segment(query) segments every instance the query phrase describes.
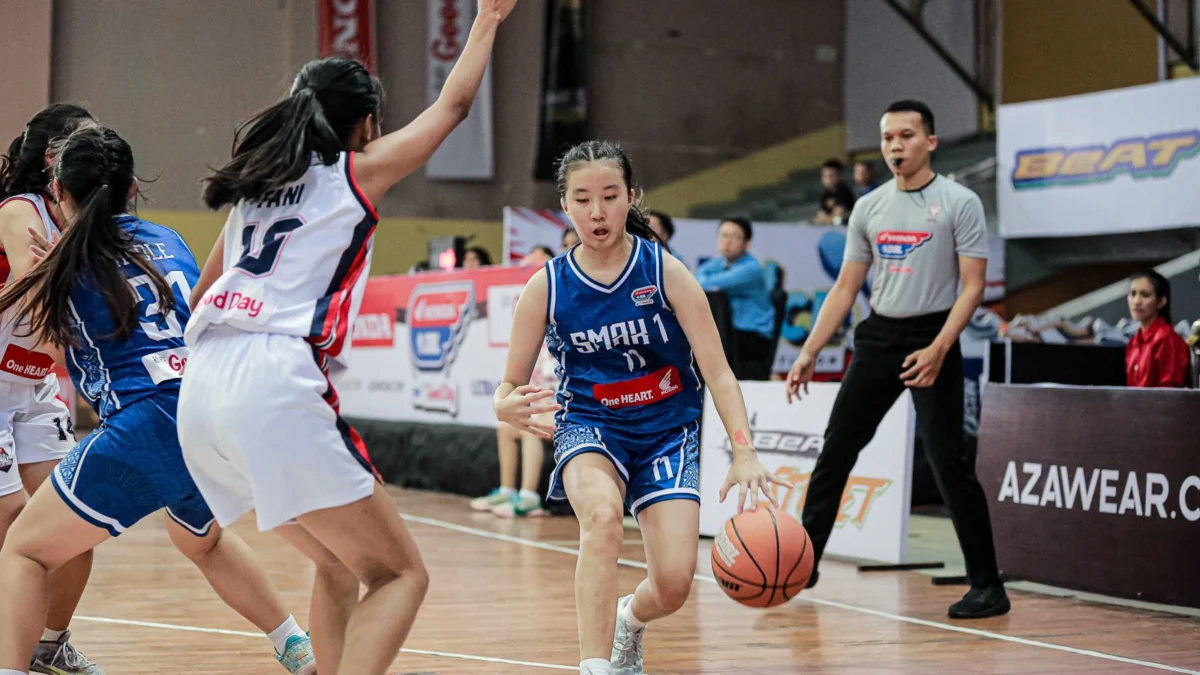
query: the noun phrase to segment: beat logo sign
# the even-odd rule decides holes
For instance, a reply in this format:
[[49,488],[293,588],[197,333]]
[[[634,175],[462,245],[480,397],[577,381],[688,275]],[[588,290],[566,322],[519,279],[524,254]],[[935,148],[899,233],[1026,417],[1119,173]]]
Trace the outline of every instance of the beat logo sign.
[[894,260],[905,259],[911,252],[931,239],[933,235],[929,232],[903,231],[882,231],[877,236],[877,248],[880,258]]
[[421,371],[442,371],[453,362],[470,321],[475,301],[474,283],[468,281],[419,286],[414,290],[409,302],[409,321],[412,362]]

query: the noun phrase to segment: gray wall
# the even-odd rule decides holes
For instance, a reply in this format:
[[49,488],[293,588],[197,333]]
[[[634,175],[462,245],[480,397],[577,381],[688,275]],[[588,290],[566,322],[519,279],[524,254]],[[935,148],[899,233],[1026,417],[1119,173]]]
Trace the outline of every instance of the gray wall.
[[[847,127],[847,150],[854,151],[877,148],[879,144],[879,123],[882,110],[893,100],[915,98],[925,101],[934,110],[937,134],[946,140],[978,131],[978,105],[973,93],[906,22],[882,0],[846,0],[845,106]],[[924,25],[969,73],[975,73],[975,15],[973,2],[956,0],[949,2],[928,2],[924,10]]]
[[[842,120],[841,64],[836,48],[817,58],[820,45],[842,45],[843,3],[824,0],[756,0],[750,4],[705,0],[589,0],[591,104],[594,135],[622,139],[632,152],[644,186],[656,185]],[[83,103],[132,141],[142,175],[157,179],[148,192],[155,208],[199,209],[199,181],[206,167],[226,160],[235,123],[284,94],[297,68],[316,53],[315,0],[206,0],[202,2],[163,2],[159,0],[54,0],[52,96]],[[496,179],[486,183],[430,182],[419,172],[392,190],[380,208],[384,215],[498,219],[503,205],[552,206],[556,201],[551,186],[532,181],[541,80],[545,0],[523,0],[503,28],[493,63]],[[384,129],[396,129],[425,108],[426,0],[378,0],[379,70],[389,93],[383,116]]]

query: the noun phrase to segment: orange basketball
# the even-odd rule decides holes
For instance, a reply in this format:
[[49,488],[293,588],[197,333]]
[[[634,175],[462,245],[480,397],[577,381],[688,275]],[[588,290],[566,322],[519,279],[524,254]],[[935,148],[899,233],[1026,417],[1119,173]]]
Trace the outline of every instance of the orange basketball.
[[711,556],[712,569],[718,584],[729,597],[746,606],[758,608],[768,608],[783,604],[800,593],[809,579],[813,569],[814,555],[808,533],[794,517],[767,505],[752,511],[745,511],[727,521],[714,540]]

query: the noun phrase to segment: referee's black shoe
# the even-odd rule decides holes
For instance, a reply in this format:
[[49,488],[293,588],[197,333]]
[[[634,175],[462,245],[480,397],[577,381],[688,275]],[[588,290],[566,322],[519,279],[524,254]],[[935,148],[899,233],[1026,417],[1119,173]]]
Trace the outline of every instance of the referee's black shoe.
[[992,617],[1006,614],[1012,609],[1003,584],[998,583],[989,586],[978,588],[972,587],[960,601],[950,606],[948,613],[951,618],[962,619],[972,619]]

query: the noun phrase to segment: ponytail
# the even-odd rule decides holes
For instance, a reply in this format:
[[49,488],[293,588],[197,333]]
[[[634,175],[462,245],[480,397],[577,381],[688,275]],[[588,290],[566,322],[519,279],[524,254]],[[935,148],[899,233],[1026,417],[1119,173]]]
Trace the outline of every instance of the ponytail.
[[335,163],[340,153],[346,150],[355,129],[369,115],[377,116],[380,99],[380,85],[360,63],[339,56],[309,62],[298,74],[288,97],[240,124],[235,132],[231,161],[205,178],[202,199],[209,208],[214,210],[239,201],[256,199],[269,191],[300,179],[312,164],[314,153],[325,166]]
[[627,231],[648,241],[658,243],[665,249],[669,251],[670,247],[666,242],[661,240],[657,234],[650,225],[648,217],[639,204],[635,202],[630,207],[626,220],[626,229]]
[[162,274],[137,248],[135,239],[120,226],[116,218],[126,210],[126,197],[133,183],[132,153],[125,141],[108,129],[91,128],[75,132],[65,143],[55,174],[60,185],[78,204],[78,208],[64,234],[45,259],[0,292],[0,315],[15,307],[17,312],[14,322],[28,321],[30,334],[64,347],[78,347],[70,304],[71,296],[77,285],[94,290],[101,295],[112,318],[114,331],[110,338],[126,340],[137,327],[140,314],[140,300],[121,269],[124,264],[132,264],[148,277],[155,288],[160,306],[167,312],[175,307],[174,291]]
[[261,112],[238,127],[233,144],[233,159],[206,179],[202,199],[211,210],[246,199],[254,199],[271,190],[301,178],[311,165],[314,151],[320,156],[321,163],[328,165],[335,162],[342,146],[326,118],[321,105],[312,89],[304,86],[288,98]]

